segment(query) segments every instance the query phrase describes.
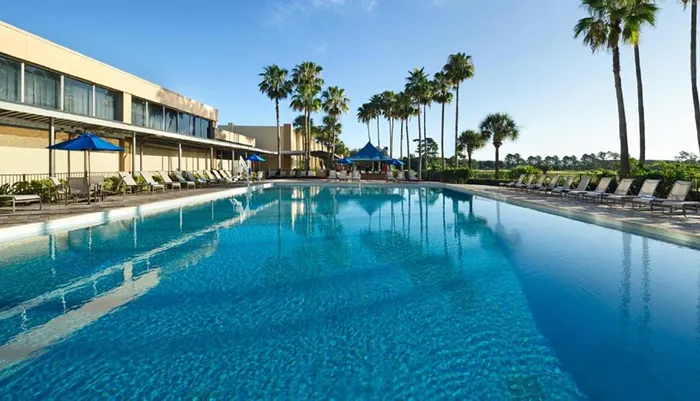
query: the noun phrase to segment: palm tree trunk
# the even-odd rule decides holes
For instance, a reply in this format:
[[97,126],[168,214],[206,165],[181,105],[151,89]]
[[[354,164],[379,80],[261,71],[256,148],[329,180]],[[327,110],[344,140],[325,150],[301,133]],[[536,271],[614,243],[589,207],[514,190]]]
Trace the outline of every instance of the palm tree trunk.
[[[455,166],[457,167],[459,166],[458,157],[458,147],[459,125],[459,104],[460,86],[457,82],[456,89],[456,98],[455,121]],[[471,162],[470,165],[471,167]]]
[[307,173],[307,177],[310,169],[310,150],[311,138],[310,113],[307,109],[306,114],[306,124],[305,147],[305,168]]
[[[427,141],[427,104],[424,104],[423,107],[423,138],[423,143],[424,145]],[[421,158],[422,160],[425,156],[425,151],[428,149],[425,149],[425,144],[422,148],[423,152],[421,154]],[[427,168],[427,159],[426,157],[423,161]],[[422,179],[422,175],[420,178]]]
[[279,103],[279,99],[275,99],[276,116],[277,130],[277,157],[278,161],[277,165],[278,169],[278,174],[281,169],[281,162],[282,158],[281,151],[281,139],[280,120]]
[[696,129],[699,147],[700,147],[700,101],[698,96],[697,77],[697,42],[696,38],[697,32],[697,0],[692,0],[691,7],[691,51],[691,81],[693,102],[695,115]]
[[411,170],[411,162],[410,145],[409,124],[409,118],[405,119],[406,139],[407,158],[408,164],[408,169]]
[[615,85],[617,100],[619,123],[619,131],[621,151],[620,154],[621,159],[620,172],[620,177],[627,177],[630,172],[628,143],[627,132],[626,115],[624,105],[624,98],[622,88],[622,83],[620,71],[620,53],[619,46],[613,46],[613,69],[615,81]]
[[495,148],[495,179],[498,180],[499,178],[499,148],[497,145]]
[[371,135],[370,124],[370,120],[367,120],[368,137],[368,142],[371,142]]
[[472,152],[470,151],[466,152],[468,153],[468,166],[466,167],[471,168],[472,162]]
[[[400,119],[400,140],[399,153],[400,157],[399,160],[403,161],[403,143],[404,123],[404,119]],[[402,165],[402,169],[403,171],[403,167]]]
[[422,138],[421,124],[421,120],[420,103],[418,106],[417,123],[418,121],[418,143],[417,147],[418,169],[418,174],[419,178],[422,178],[422,161],[421,152],[422,148],[421,144]]
[[394,130],[394,121],[393,116],[389,121],[390,127],[389,152],[390,158],[393,158],[393,150]]
[[445,117],[445,103],[442,103],[441,118],[441,149],[442,165],[442,169],[444,170],[446,165],[445,161],[445,157],[444,146],[445,145],[444,140]]
[[377,117],[377,146],[380,147],[381,147],[380,140],[380,119],[381,118]]
[[639,45],[635,43],[634,49],[634,53],[636,72],[637,82],[638,104],[639,127],[640,143],[640,148],[639,165],[642,166],[645,164],[645,115],[643,93],[643,87],[640,58]]

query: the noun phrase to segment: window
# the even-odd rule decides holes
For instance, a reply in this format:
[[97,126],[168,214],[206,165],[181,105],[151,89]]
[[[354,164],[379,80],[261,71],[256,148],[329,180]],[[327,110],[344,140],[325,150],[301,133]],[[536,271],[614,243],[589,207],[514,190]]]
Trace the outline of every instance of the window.
[[84,115],[92,115],[92,85],[87,83],[70,78],[64,76],[64,110],[72,113]]
[[163,106],[151,103],[149,103],[148,108],[149,117],[148,121],[149,123],[149,127],[155,129],[159,130],[163,130],[163,123],[164,119],[163,112]]
[[118,93],[95,85],[95,115],[96,117],[108,120],[116,120],[116,108],[118,101]]
[[16,101],[20,101],[20,82],[21,66],[19,62],[18,62],[0,57],[0,100]]
[[178,133],[186,135],[192,135],[192,116],[186,113],[179,113],[178,126]]
[[131,124],[139,126],[146,127],[147,115],[146,101],[136,98],[132,98],[132,117]]
[[201,138],[208,138],[208,134],[209,122],[208,120],[197,117],[195,117],[194,120],[194,135]]
[[33,66],[25,65],[25,103],[31,104],[44,107],[59,109],[60,79],[58,74],[42,69]]
[[174,110],[166,108],[165,111],[165,131],[174,133],[178,133],[177,127],[178,113]]

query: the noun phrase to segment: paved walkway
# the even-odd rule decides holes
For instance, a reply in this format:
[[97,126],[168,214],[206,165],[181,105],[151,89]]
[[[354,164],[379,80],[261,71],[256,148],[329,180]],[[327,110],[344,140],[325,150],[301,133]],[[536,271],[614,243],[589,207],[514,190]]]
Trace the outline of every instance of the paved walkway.
[[700,215],[690,211],[687,218],[683,217],[682,213],[676,212],[672,215],[660,213],[655,210],[653,214],[648,210],[633,210],[630,206],[623,208],[618,205],[612,206],[589,202],[584,202],[572,199],[563,199],[557,196],[545,196],[508,189],[500,187],[473,185],[463,185],[447,184],[448,188],[467,191],[473,194],[566,217],[611,228],[629,230],[645,235],[689,246],[700,247]]
[[58,203],[44,204],[40,211],[38,204],[31,204],[24,206],[17,206],[17,211],[12,213],[11,207],[0,207],[0,228],[4,228],[18,225],[41,222],[87,213],[105,211],[118,208],[144,205],[150,203],[228,190],[232,188],[247,186],[243,184],[184,190],[170,190],[163,192],[159,191],[154,194],[142,192],[133,195],[115,196],[109,196],[104,201],[88,204],[84,201],[77,203],[70,203],[66,205],[64,201]]

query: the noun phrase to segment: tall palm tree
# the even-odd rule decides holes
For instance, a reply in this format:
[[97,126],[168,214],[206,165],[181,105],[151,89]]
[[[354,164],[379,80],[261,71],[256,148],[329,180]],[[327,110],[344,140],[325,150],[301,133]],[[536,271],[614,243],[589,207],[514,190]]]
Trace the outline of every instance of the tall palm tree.
[[643,86],[640,57],[639,42],[640,42],[641,28],[645,25],[649,25],[654,26],[659,8],[653,0],[632,0],[629,4],[623,32],[625,41],[633,46],[636,72],[638,101],[639,132],[640,138],[640,148],[639,165],[645,165],[645,113],[643,95]]
[[377,119],[377,146],[381,148],[380,129],[380,119],[383,101],[382,96],[377,94],[372,96],[369,101],[370,106],[372,111],[373,118]]
[[325,142],[330,145],[331,149],[327,162],[328,167],[333,163],[335,152],[337,140],[338,137],[342,131],[342,126],[338,119],[335,115],[328,114],[323,117],[323,125],[322,129],[324,141]]
[[487,140],[491,140],[495,148],[495,178],[499,180],[499,149],[506,140],[516,140],[519,135],[519,130],[512,117],[505,113],[494,113],[488,115],[480,124],[479,128],[483,136]]
[[472,155],[474,151],[481,149],[485,147],[488,139],[483,133],[472,130],[466,130],[459,135],[458,142],[458,150],[466,151],[468,158],[468,168],[472,168]]
[[263,73],[258,74],[262,79],[258,86],[260,91],[275,102],[277,137],[277,167],[278,171],[282,169],[281,160],[281,142],[280,119],[279,103],[281,99],[286,99],[292,91],[292,83],[287,79],[288,71],[275,64],[263,68]]
[[[411,165],[410,142],[409,127],[409,121],[412,116],[416,114],[416,110],[411,95],[405,91],[399,93],[397,97],[398,111],[398,117],[401,119],[402,127],[405,127],[406,137],[406,151],[409,169]],[[403,157],[403,128],[400,144],[401,154],[400,153],[401,160]]]
[[381,95],[382,100],[381,104],[382,108],[382,113],[387,120],[389,129],[389,154],[393,159],[393,143],[394,125],[396,101],[397,100],[396,95],[393,91],[384,91]]
[[306,119],[305,162],[305,167],[308,174],[310,167],[311,128],[310,125],[311,113],[317,111],[321,108],[321,102],[318,96],[322,89],[324,82],[321,77],[322,67],[315,63],[311,62],[303,62],[292,69],[292,81],[295,87],[292,99],[292,108],[296,111],[303,111]]
[[444,66],[443,71],[446,72],[449,78],[453,83],[456,94],[455,119],[455,156],[456,164],[458,167],[457,146],[459,131],[459,110],[460,88],[461,83],[468,79],[473,78],[475,70],[471,55],[470,57],[464,53],[456,53],[449,56],[447,64]]
[[442,163],[442,169],[444,170],[446,165],[445,160],[445,150],[444,152],[445,145],[444,141],[445,127],[445,105],[451,102],[453,97],[451,92],[453,85],[448,75],[444,72],[439,72],[434,75],[433,86],[433,100],[437,103],[441,105],[441,143],[440,143]]
[[698,14],[697,0],[680,0],[685,8],[689,3],[691,6],[691,22],[690,57],[691,81],[691,87],[694,109],[697,136],[699,148],[700,146],[700,101],[698,93],[697,74],[697,12]]
[[365,103],[359,107],[357,111],[357,115],[358,121],[367,125],[368,141],[371,142],[371,138],[370,123],[373,118],[373,112],[370,105],[367,103]]
[[613,71],[617,100],[621,154],[620,176],[628,176],[630,172],[627,126],[620,70],[620,42],[623,38],[622,29],[627,12],[627,0],[582,0],[582,6],[586,9],[588,16],[579,20],[574,29],[574,34],[576,38],[582,37],[584,44],[590,47],[593,52],[599,51],[604,49],[612,51],[613,65]]
[[[332,161],[335,151],[335,145],[337,136],[340,132],[340,124],[338,120],[341,115],[348,112],[349,108],[350,99],[346,97],[345,90],[336,86],[332,86],[327,88],[321,95],[322,103],[322,107],[324,111],[330,118],[327,123],[324,119],[324,124],[331,135],[331,149],[329,161],[329,166]],[[337,125],[338,129],[334,129]]]
[[[418,105],[417,119],[418,123],[418,170],[419,178],[422,178],[422,164],[423,166],[421,150],[423,148],[422,144],[421,119],[420,106],[423,105],[425,115],[425,107],[429,102],[432,95],[432,86],[428,77],[423,68],[414,68],[406,79],[407,80],[405,88],[413,100],[414,104]],[[423,128],[426,128],[425,122]]]

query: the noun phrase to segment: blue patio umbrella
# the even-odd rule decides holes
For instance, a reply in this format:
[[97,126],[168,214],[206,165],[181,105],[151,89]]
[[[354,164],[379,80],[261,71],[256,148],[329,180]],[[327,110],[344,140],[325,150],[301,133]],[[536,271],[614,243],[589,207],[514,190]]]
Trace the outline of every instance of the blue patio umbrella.
[[[94,133],[85,133],[76,137],[60,143],[47,147],[48,149],[55,150],[78,151],[82,151],[87,152],[88,165],[87,166],[87,172],[88,188],[90,185],[90,152],[95,151],[110,151],[123,152],[124,149],[96,136]],[[70,162],[68,168],[68,177],[70,177]],[[88,204],[89,202],[89,195],[88,197]]]
[[342,158],[337,160],[336,159],[336,163],[341,164],[353,164],[353,161],[347,158]]
[[246,158],[247,161],[256,162],[263,162],[266,160],[257,155],[258,154],[254,154]]
[[390,159],[387,163],[387,164],[395,166],[401,166],[405,164],[401,161],[397,159]]

